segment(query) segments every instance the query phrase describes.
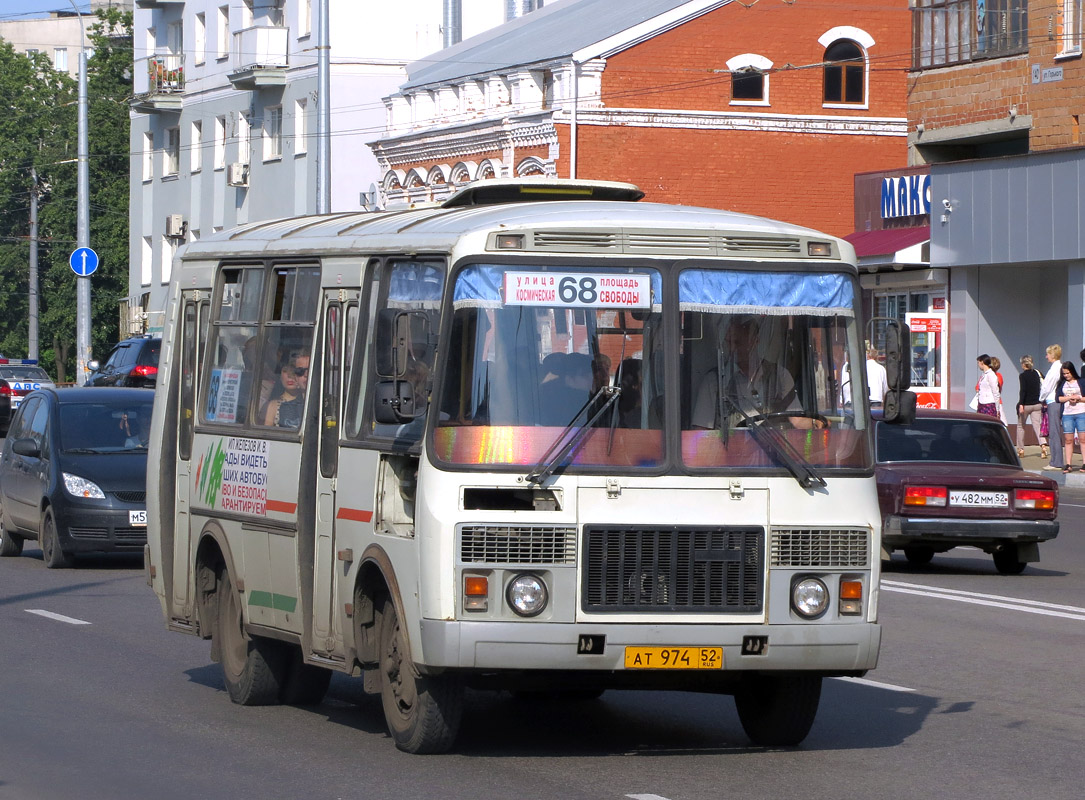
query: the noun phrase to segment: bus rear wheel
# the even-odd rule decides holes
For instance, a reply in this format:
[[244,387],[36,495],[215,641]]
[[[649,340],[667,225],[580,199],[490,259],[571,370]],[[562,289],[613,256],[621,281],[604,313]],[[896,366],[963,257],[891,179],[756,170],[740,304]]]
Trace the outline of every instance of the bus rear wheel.
[[744,678],[742,687],[735,693],[735,703],[743,729],[753,744],[763,746],[794,746],[800,744],[807,736],[815,719],[820,699],[822,677],[803,675],[791,676],[749,675]]
[[400,750],[416,754],[432,754],[447,752],[454,743],[462,714],[463,686],[458,676],[450,674],[421,676],[410,659],[406,635],[391,599],[386,598],[381,609],[379,624],[380,692],[386,722],[391,736]]
[[279,643],[258,637],[251,637],[244,632],[240,596],[234,588],[228,571],[223,569],[217,579],[217,618],[213,636],[219,638],[218,646],[226,688],[232,701],[241,705],[268,705],[280,703],[281,679],[285,672],[284,652]]

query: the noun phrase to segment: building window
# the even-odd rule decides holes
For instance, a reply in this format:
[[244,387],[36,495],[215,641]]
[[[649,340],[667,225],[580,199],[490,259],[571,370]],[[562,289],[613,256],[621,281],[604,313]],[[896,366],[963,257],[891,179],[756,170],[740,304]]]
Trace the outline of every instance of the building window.
[[1083,0],[1063,0],[1061,40],[1060,56],[1082,55]]
[[175,127],[166,130],[166,145],[164,149],[163,177],[176,176],[179,171],[180,147],[180,129]]
[[154,175],[154,136],[153,132],[145,132],[143,136],[142,181],[149,181],[153,179]]
[[773,62],[762,56],[750,52],[727,59],[726,66],[730,73],[731,83],[731,103],[737,105],[761,104],[766,106],[769,101],[769,72],[773,66]]
[[862,50],[856,43],[847,40],[834,42],[825,50],[823,71],[824,87],[823,99],[825,104],[863,104],[865,100],[865,59]]
[[163,236],[161,243],[161,283],[166,284],[170,282],[172,271],[173,260],[177,247],[177,242],[173,237]]
[[230,52],[231,36],[229,9],[229,5],[219,6],[217,13],[218,20],[217,29],[217,58],[220,60],[228,58]]
[[193,55],[195,64],[202,64],[205,62],[206,40],[206,16],[204,12],[200,12],[195,15],[194,31],[194,42]]
[[196,173],[201,170],[202,154],[202,121],[196,120],[191,123],[190,164],[190,173]]
[[238,162],[244,164],[250,163],[250,132],[251,126],[247,112],[238,112],[237,121]]
[[57,71],[67,72],[69,70],[68,53],[67,48],[54,48],[54,66]]
[[214,159],[214,170],[221,170],[225,168],[226,161],[225,157],[227,133],[226,120],[226,116],[219,116],[215,120]]
[[274,160],[282,157],[282,123],[283,111],[281,106],[265,107],[263,135],[263,154],[264,160]]
[[307,153],[307,130],[308,126],[307,117],[307,99],[303,98],[295,101],[294,126],[294,149],[295,155]]
[[301,0],[299,7],[298,33],[299,37],[310,36],[312,28],[312,0]]
[[141,281],[141,285],[146,286],[150,285],[152,281],[153,255],[152,237],[146,235],[142,240],[140,269]]
[[[913,0],[912,8],[913,44],[913,69],[921,69],[1028,52],[1028,0]],[[1064,0],[1066,6],[1075,3],[1080,6],[1080,0]]]

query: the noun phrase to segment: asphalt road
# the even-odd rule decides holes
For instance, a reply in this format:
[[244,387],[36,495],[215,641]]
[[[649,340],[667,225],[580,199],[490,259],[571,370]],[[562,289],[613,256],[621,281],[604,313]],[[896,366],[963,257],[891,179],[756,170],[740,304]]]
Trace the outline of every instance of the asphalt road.
[[775,750],[749,747],[730,698],[680,693],[610,692],[595,702],[527,704],[505,695],[471,694],[457,750],[446,756],[416,757],[397,752],[385,733],[380,703],[362,693],[360,682],[336,675],[324,705],[311,709],[284,707],[244,708],[230,704],[207,642],[167,631],[139,561],[100,557],[70,570],[45,570],[36,547],[28,543],[21,558],[0,560],[0,800],[155,798],[531,798],[634,798],[680,800],[732,798],[952,798],[1078,800],[1085,795],[1085,693],[1082,689],[1085,651],[1085,490],[1063,491],[1060,537],[1041,547],[1042,562],[1019,576],[1000,576],[981,552],[960,548],[919,569],[895,560],[884,573],[880,608],[884,631],[881,664],[862,681],[827,680],[818,719],[802,748]]

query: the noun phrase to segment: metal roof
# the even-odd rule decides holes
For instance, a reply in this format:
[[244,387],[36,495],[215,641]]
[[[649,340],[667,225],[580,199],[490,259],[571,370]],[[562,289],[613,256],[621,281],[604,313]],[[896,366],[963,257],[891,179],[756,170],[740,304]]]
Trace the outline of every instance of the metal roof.
[[408,80],[400,87],[401,91],[424,85],[442,83],[517,66],[560,59],[665,13],[689,4],[691,0],[561,0],[407,65]]

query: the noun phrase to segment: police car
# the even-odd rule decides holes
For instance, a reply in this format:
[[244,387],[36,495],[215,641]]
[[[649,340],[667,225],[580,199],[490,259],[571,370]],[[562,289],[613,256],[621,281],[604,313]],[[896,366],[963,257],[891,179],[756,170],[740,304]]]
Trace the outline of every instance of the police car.
[[6,435],[11,418],[27,394],[41,388],[52,388],[56,386],[45,370],[37,365],[37,360],[0,358],[0,435]]

